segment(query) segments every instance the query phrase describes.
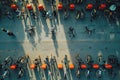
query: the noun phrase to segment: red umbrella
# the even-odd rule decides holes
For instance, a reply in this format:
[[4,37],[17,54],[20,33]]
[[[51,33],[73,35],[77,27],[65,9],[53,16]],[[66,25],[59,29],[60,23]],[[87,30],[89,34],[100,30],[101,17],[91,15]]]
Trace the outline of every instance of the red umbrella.
[[10,66],[10,69],[14,70],[15,69],[18,67],[14,64]]
[[110,69],[112,68],[112,65],[108,64],[105,64],[105,68]]
[[99,7],[99,9],[105,9],[106,8],[106,4],[101,4]]
[[38,7],[39,10],[43,10],[44,8],[42,4],[39,4]]
[[70,9],[74,9],[75,7],[75,5],[74,4],[70,4]]
[[18,8],[16,4],[11,4],[11,8],[15,10]]
[[33,8],[31,4],[28,4],[25,6],[29,9],[27,10],[32,10]]
[[99,65],[97,64],[93,64],[93,68],[95,69],[98,69],[99,67]]
[[62,3],[59,3],[58,5],[58,9],[61,10],[63,7]]
[[86,9],[92,9],[93,8],[93,4],[88,4],[86,7]]
[[82,69],[86,69],[87,68],[86,64],[81,64],[80,68]]

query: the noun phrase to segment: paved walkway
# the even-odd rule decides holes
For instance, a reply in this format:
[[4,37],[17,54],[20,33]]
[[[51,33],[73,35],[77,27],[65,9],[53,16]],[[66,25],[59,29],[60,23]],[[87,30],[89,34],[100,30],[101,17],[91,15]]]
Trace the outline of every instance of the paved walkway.
[[[113,54],[117,55],[120,59],[120,44],[119,46],[120,40],[120,26],[115,24],[110,24],[105,17],[101,14],[97,17],[97,19],[92,22],[90,22],[90,12],[88,11],[86,11],[86,15],[85,19],[81,20],[75,20],[75,11],[70,11],[70,17],[66,20],[63,19],[63,13],[62,11],[58,11],[58,19],[56,19],[52,20],[43,18],[39,12],[38,19],[39,20],[35,20],[31,17],[25,18],[27,19],[20,20],[16,18],[13,20],[9,20],[8,18],[4,17],[3,16],[1,20],[0,18],[0,28],[4,28],[9,30],[13,32],[16,36],[17,37],[11,37],[9,36],[5,33],[1,31],[0,32],[0,57],[2,57],[4,58],[1,58],[1,62],[7,56],[13,56],[11,57],[16,58],[23,55],[29,55],[32,61],[37,57],[40,55],[43,60],[44,60],[46,56],[51,56],[51,54],[55,56],[56,56],[58,64],[59,63],[61,63],[61,61],[64,57],[65,54],[67,54],[69,59],[71,63],[74,63],[75,61],[75,56],[79,53],[83,60],[85,60],[85,56],[88,54],[89,54],[94,58],[92,59],[97,60],[98,53],[102,53],[104,58],[106,59],[108,55]],[[74,27],[76,35],[76,37],[72,39],[71,40],[68,33],[70,25],[71,26]],[[33,26],[35,30],[35,35],[34,37],[30,37],[26,31],[25,33],[26,30],[30,28],[30,26]],[[85,31],[85,26],[87,26],[90,30],[95,29],[95,31],[94,33],[90,35],[86,32]],[[55,34],[56,36],[53,40],[52,36],[52,32],[51,34],[52,27],[55,27],[56,30]],[[46,10],[50,10],[52,8],[47,4],[42,1],[38,3],[44,3],[45,6],[46,4]],[[111,78],[106,78],[104,75],[103,79],[104,78],[103,80],[108,80]],[[31,80],[37,80],[34,76]],[[87,78],[82,77],[81,80],[85,80]],[[69,80],[78,80],[73,78]],[[93,76],[93,80],[96,80],[95,76],[94,78]],[[25,79],[22,80],[30,80],[31,79]],[[118,78],[115,80],[119,80],[120,79],[120,76],[119,79]],[[83,73],[82,73],[83,75],[85,74]],[[11,79],[13,79],[12,76]]]

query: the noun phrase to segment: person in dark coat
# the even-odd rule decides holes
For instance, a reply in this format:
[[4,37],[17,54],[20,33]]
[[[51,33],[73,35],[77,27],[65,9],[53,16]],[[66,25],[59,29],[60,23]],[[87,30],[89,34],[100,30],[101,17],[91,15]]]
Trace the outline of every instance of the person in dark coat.
[[6,32],[8,31],[4,28],[2,28],[0,29],[4,32]]
[[14,33],[10,31],[5,29],[6,28],[1,28],[2,31],[7,33],[7,35],[11,36],[15,36]]
[[7,35],[11,36],[15,36],[14,33],[8,30],[7,31]]

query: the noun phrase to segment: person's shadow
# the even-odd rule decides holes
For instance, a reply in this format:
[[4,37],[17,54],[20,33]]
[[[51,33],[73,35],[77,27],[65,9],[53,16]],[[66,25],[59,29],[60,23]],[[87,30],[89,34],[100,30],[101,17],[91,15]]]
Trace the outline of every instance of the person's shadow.
[[58,45],[56,37],[56,34],[54,30],[52,31],[51,31],[53,43],[54,43],[55,51],[57,55],[58,56],[59,56],[58,51]]

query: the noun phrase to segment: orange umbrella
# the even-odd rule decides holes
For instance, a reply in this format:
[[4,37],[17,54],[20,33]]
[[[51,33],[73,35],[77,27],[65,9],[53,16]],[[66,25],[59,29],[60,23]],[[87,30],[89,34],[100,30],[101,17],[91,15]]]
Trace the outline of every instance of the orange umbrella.
[[18,67],[14,64],[10,66],[10,69],[14,70]]
[[70,4],[70,9],[74,9],[75,7],[75,5],[74,4]]
[[106,8],[106,4],[101,4],[99,7],[99,9],[105,9]]
[[112,68],[112,65],[108,64],[105,64],[105,68],[110,69]]
[[58,5],[58,9],[61,10],[63,7],[62,3],[59,3]]
[[41,67],[42,69],[46,69],[47,68],[47,64],[42,64]]
[[86,69],[87,68],[86,64],[81,64],[80,68],[82,69]]
[[95,69],[98,69],[99,67],[99,65],[97,64],[93,64],[93,68]]
[[86,7],[86,9],[92,9],[93,8],[93,4],[88,4]]
[[11,8],[15,10],[18,8],[16,4],[11,4]]
[[43,10],[44,8],[42,4],[39,4],[38,7],[39,10]]
[[36,65],[35,64],[31,64],[30,67],[31,69],[35,69],[36,67]]
[[73,64],[69,64],[69,68],[72,69],[74,69],[74,65]]
[[63,65],[62,64],[58,64],[58,69],[63,69]]
[[29,9],[27,10],[32,10],[33,8],[31,4],[28,4],[25,6]]

